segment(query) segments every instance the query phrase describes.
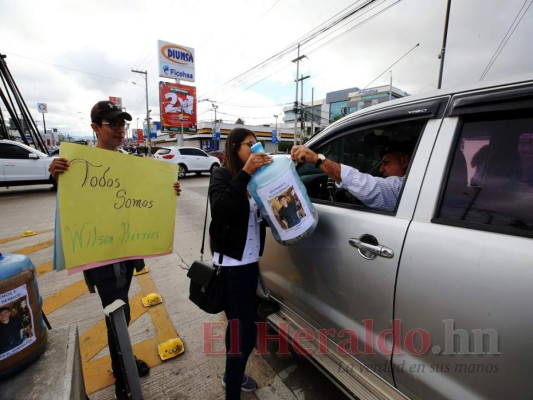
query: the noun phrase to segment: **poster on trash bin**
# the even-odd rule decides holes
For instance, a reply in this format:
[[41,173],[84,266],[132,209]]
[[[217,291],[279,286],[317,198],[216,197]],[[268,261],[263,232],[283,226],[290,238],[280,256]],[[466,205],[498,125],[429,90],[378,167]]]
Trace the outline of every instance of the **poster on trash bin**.
[[305,201],[296,181],[293,174],[289,171],[273,183],[265,186],[257,190],[257,194],[263,201],[265,209],[281,239],[287,241],[292,239],[302,234],[313,225],[314,221],[311,211]]
[[173,186],[178,174],[177,165],[76,144],[62,143],[60,155],[70,161],[68,170],[59,176],[54,249],[54,270],[66,269],[71,273],[129,259],[136,259],[172,253],[177,198]]
[[19,352],[36,341],[33,329],[34,323],[33,315],[29,306],[28,294],[26,284],[0,294],[0,361],[1,361]]

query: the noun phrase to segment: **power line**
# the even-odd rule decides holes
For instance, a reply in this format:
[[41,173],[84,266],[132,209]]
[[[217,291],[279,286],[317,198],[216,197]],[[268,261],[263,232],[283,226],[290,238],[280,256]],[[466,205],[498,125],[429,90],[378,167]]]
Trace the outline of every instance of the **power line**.
[[[259,69],[263,69],[271,63],[277,61],[291,53],[299,43],[302,45],[307,43],[319,35],[327,31],[340,22],[352,16],[376,0],[367,0],[360,7],[350,8],[362,1],[360,0],[354,3],[326,21],[282,50],[258,64],[252,67],[233,78],[225,82],[206,94],[201,96],[202,98],[207,97],[214,97],[211,93],[218,90],[219,91],[224,87],[240,79],[244,79],[248,75]],[[342,12],[349,9],[350,10],[342,15]],[[258,82],[248,87],[249,88],[253,86],[258,83]],[[243,83],[237,82],[237,86]],[[333,21],[328,24],[331,19]]]
[[527,3],[528,0],[525,0],[524,3],[514,19],[495,52],[486,67],[479,80],[483,80],[486,76],[492,67],[494,63],[499,56],[501,52],[513,34],[519,24],[533,3],[533,0],[531,1],[529,5],[520,18],[517,23],[517,19]]
[[22,56],[17,54],[5,52],[7,54],[29,60],[39,63],[50,65],[55,67],[85,74],[105,79],[112,80],[120,82],[128,83],[132,83],[129,81],[105,76],[89,72],[75,69],[70,67],[67,67],[52,63],[43,61],[28,57]]
[[[239,92],[230,97],[233,97],[240,93],[249,89],[265,80],[286,66],[282,65],[272,72],[260,78],[257,75],[269,65],[275,62],[281,63],[281,59],[287,56],[294,48],[298,43],[297,41],[287,47],[284,51],[280,52],[234,78],[214,89],[214,91],[221,90],[225,85],[229,85],[231,89],[246,84]],[[375,0],[366,2],[357,9],[351,9],[357,2],[346,8],[327,21],[323,23],[306,35],[299,39],[299,42],[308,43],[319,34],[328,31],[341,22],[352,16],[357,19],[374,10],[381,4],[387,0],[384,0],[366,10],[361,11]],[[362,21],[357,23],[326,42],[311,50],[313,52],[327,45],[342,36],[361,26],[399,3],[402,0],[397,0],[396,2],[379,11]],[[330,35],[355,22],[352,20],[330,33]],[[329,20],[334,20],[329,25],[325,25]],[[246,80],[250,81],[252,79],[256,79],[248,84]],[[349,8],[349,12],[341,14]]]
[[401,57],[390,66],[388,67],[373,80],[364,87],[363,90],[367,88],[380,77],[385,73],[391,69],[391,68],[405,57],[411,52],[419,46],[419,43],[417,43],[417,44]]

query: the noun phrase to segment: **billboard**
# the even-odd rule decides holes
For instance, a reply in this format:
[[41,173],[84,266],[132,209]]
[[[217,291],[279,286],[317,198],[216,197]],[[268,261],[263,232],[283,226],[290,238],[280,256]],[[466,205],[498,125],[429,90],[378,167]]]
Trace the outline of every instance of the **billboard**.
[[159,71],[159,77],[195,82],[195,77],[194,50],[195,49],[158,40],[158,47]]
[[195,133],[197,124],[196,111],[196,87],[166,82],[159,82],[160,93],[161,131],[181,132],[183,127],[183,133]]

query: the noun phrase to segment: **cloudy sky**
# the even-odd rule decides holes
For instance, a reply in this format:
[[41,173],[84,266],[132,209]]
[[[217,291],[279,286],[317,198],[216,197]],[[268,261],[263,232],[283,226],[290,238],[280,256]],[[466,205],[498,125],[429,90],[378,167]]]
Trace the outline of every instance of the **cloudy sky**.
[[[323,98],[327,92],[354,87],[364,88],[388,83],[392,72],[393,85],[411,94],[421,94],[436,90],[437,86],[447,0],[377,0],[371,1],[319,0],[151,0],[76,1],[56,0],[0,0],[0,53],[7,55],[6,62],[38,126],[42,130],[42,117],[37,111],[36,102],[47,103],[46,126],[72,136],[90,136],[89,111],[94,103],[110,96],[121,97],[124,105],[133,117],[133,127],[145,117],[146,103],[143,75],[132,73],[131,69],[146,70],[148,74],[149,107],[155,120],[159,119],[157,44],[159,40],[195,48],[196,83],[198,98],[211,100],[198,103],[198,121],[214,120],[213,101],[218,105],[217,117],[232,123],[239,117],[249,124],[274,123],[274,114],[281,115],[282,106],[294,101],[296,65],[290,61],[296,58],[296,42],[305,42],[300,52],[308,57],[300,64],[300,74],[311,76],[304,83],[304,101],[310,101],[312,88],[316,99]],[[485,81],[507,79],[533,72],[533,52],[530,47],[533,30],[533,0],[452,0],[442,88]],[[367,4],[360,11],[334,24],[339,17]]]

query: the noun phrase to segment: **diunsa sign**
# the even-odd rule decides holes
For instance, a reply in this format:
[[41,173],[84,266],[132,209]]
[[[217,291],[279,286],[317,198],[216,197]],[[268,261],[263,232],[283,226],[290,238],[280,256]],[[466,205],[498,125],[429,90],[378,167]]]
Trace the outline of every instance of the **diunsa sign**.
[[159,69],[159,77],[195,82],[195,77],[194,50],[195,49],[159,40],[158,43]]

